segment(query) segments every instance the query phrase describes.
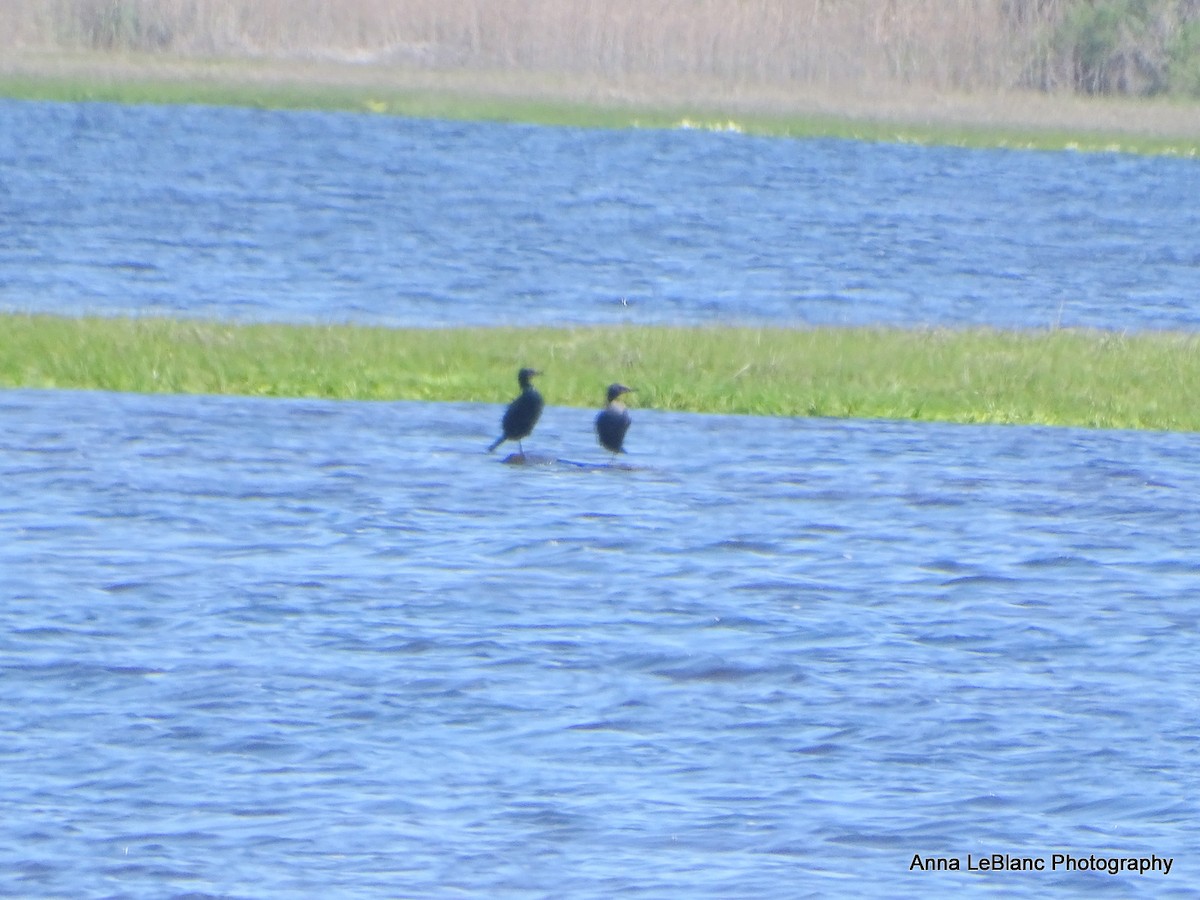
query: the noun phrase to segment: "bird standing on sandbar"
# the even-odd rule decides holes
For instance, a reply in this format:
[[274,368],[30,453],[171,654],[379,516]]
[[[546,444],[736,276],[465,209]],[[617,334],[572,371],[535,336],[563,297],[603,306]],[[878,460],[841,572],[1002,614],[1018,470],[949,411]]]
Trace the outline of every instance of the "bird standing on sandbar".
[[595,418],[595,428],[600,444],[615,455],[623,452],[623,441],[631,423],[631,417],[625,405],[620,399],[623,394],[630,393],[632,389],[621,384],[614,383],[607,388],[607,405]]
[[502,418],[502,435],[488,447],[488,452],[493,452],[504,440],[517,440],[521,457],[525,457],[521,440],[530,435],[542,413],[544,402],[542,396],[531,384],[531,378],[541,374],[538,370],[523,367],[518,374],[518,382],[522,391],[508,406]]

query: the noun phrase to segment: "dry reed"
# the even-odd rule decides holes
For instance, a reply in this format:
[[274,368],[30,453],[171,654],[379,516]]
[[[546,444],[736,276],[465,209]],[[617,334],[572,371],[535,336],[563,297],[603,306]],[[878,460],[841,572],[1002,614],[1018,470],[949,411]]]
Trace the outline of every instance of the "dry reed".
[[115,50],[212,57],[301,58],[440,69],[511,70],[591,76],[606,79],[716,79],[727,83],[862,90],[877,85],[914,86],[940,91],[1006,90],[1020,87],[1053,85],[1067,77],[1050,35],[1076,0],[338,0],[0,0],[0,48],[15,50]]

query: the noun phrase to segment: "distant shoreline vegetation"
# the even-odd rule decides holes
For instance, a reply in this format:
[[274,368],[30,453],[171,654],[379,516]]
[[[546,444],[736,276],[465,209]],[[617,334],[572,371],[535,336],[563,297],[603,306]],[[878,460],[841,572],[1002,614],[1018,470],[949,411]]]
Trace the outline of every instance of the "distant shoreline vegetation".
[[338,3],[264,3],[259,0],[57,0],[53,3],[7,2],[0,50],[92,51],[186,57],[339,59],[361,65],[390,64],[427,69],[517,70],[561,77],[664,81],[716,79],[730,85],[757,84],[792,90],[813,87],[836,91],[902,84],[939,92],[1032,90],[1087,95],[1200,97],[1200,7],[1180,0],[909,0],[902,3],[861,0],[699,0],[689,3],[647,3],[637,0],[388,0],[342,0]]
[[182,60],[90,54],[72,56],[19,54],[0,66],[0,98],[65,102],[110,102],[126,104],[191,104],[289,110],[325,110],[452,120],[511,122],[567,127],[695,129],[789,138],[826,138],[963,147],[1112,152],[1197,158],[1200,154],[1200,102],[1166,99],[1053,98],[1031,94],[937,96],[908,93],[868,100],[845,94],[783,96],[751,90],[689,89],[678,84],[606,90],[604,86],[528,73],[428,72],[371,67],[253,60]]
[[0,42],[0,96],[44,100],[206,104],[295,109],[331,109],[419,117],[598,127],[706,128],[771,136],[820,137],[960,146],[1200,155],[1200,5],[1171,0],[907,0],[903,3],[856,0],[725,0],[648,4],[638,0],[391,0],[346,0],[337,4],[265,3],[248,0],[58,0],[54,3],[10,2]]
[[544,370],[540,388],[551,406],[599,407],[605,386],[617,380],[636,389],[637,407],[691,412],[1200,431],[1200,405],[1195,404],[1195,386],[1200,383],[1200,336],[1170,332],[1119,333],[1071,329],[1013,331],[986,329],[695,327],[651,326],[415,329],[346,325],[235,324],[188,319],[68,317],[11,313],[1,315],[0,386],[12,388],[90,389],[143,393],[216,394],[388,401],[405,400],[507,403],[516,369],[527,364]]

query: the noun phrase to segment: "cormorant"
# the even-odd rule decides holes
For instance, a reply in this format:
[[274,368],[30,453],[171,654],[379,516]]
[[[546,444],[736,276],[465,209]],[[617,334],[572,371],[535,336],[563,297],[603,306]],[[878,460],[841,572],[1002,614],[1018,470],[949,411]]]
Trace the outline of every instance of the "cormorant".
[[488,452],[494,451],[496,447],[506,440],[517,440],[521,456],[525,456],[521,443],[522,439],[530,435],[542,412],[544,404],[542,396],[530,383],[530,378],[542,374],[537,370],[530,368],[522,368],[518,374],[518,382],[522,391],[508,406],[502,418],[502,435],[488,447]]
[[615,455],[623,451],[623,441],[631,423],[631,417],[620,397],[626,393],[632,392],[632,389],[621,384],[614,383],[607,388],[607,405],[595,418],[595,428],[600,444]]

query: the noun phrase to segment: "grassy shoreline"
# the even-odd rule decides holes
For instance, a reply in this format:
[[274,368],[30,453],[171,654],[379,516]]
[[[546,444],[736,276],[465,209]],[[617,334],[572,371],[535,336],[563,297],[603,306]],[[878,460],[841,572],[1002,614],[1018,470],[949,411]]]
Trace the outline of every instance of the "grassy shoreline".
[[825,137],[935,145],[1200,156],[1200,102],[1094,99],[1026,94],[934,94],[915,89],[872,95],[725,85],[714,83],[631,82],[611,83],[589,79],[555,78],[530,72],[433,71],[384,66],[359,66],[235,59],[195,60],[96,54],[25,54],[0,62],[0,97],[51,101],[221,105],[279,109],[334,110],[424,118],[497,121],[580,127],[703,128],[777,137]]
[[1193,399],[1200,380],[1200,336],[1168,332],[1126,334],[1072,329],[1026,331],[868,328],[644,327],[402,329],[347,325],[240,324],[155,318],[86,318],[6,314],[0,346],[0,387],[87,389],[145,393],[188,393],[343,399],[505,402],[514,394],[516,368],[529,363],[545,370],[541,385],[549,404],[597,407],[603,387],[616,379],[638,388],[637,405],[656,409],[779,416],[816,416],[1200,431],[1200,411]]

